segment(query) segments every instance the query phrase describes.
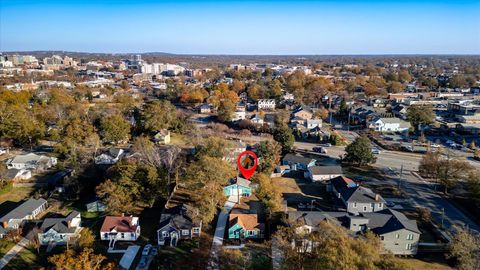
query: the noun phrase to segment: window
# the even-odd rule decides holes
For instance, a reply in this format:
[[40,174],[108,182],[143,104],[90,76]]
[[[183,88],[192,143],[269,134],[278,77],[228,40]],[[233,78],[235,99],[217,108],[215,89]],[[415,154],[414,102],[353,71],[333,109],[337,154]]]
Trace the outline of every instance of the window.
[[382,236],[380,237],[382,241],[384,240],[384,236]]
[[379,203],[379,208],[382,209],[383,207],[383,203]]
[[162,231],[162,237],[165,237],[163,238],[168,237],[168,232],[166,231]]
[[121,233],[121,238],[125,238],[125,233]]
[[189,235],[189,231],[187,230],[182,230],[182,235],[187,236],[185,235]]
[[413,244],[410,243],[406,244],[406,250],[412,250],[412,245]]
[[356,208],[357,207],[357,203],[353,203],[353,207]]
[[135,233],[130,233],[131,238],[135,238]]
[[193,229],[193,233],[199,233],[200,231],[200,229],[196,227],[194,228]]
[[413,234],[408,234],[407,236],[407,240],[413,240]]
[[397,234],[395,235],[396,239],[399,239],[399,234]]
[[256,235],[255,234],[255,231],[251,230],[249,230],[248,232],[247,230],[247,235],[252,236]]
[[367,211],[367,206],[364,206],[363,211]]
[[108,238],[109,234],[108,236],[108,233],[104,233],[104,237],[107,238]]

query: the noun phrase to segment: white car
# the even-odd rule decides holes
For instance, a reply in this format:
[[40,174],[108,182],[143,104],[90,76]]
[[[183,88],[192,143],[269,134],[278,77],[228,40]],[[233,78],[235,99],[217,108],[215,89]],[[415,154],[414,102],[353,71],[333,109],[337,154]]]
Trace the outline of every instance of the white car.
[[7,153],[6,149],[0,148],[0,155],[6,154]]
[[375,154],[379,154],[382,152],[380,150],[376,148],[372,148],[372,153]]

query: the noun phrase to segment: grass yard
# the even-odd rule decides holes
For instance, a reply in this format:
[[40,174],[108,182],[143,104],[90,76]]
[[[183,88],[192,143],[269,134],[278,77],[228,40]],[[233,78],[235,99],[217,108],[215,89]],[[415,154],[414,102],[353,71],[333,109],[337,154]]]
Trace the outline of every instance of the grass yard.
[[4,239],[0,239],[0,258],[4,256],[15,244],[14,242]]
[[407,259],[399,259],[402,261],[413,269],[418,270],[416,269],[423,270],[449,270],[453,269],[453,268],[445,264],[443,264],[435,262],[428,262],[417,259],[409,258]]
[[35,189],[36,188],[30,187],[14,187],[10,184],[0,190],[0,204],[1,204],[7,201],[18,202],[23,200],[32,194]]
[[39,255],[35,249],[25,248],[14,258],[8,264],[4,269],[8,270],[29,269],[38,269],[42,266],[47,265],[47,259],[44,253]]
[[301,191],[295,179],[291,178],[284,177],[281,177],[277,178],[272,178],[272,183],[273,181],[274,185],[278,187],[282,193],[301,193]]
[[170,144],[175,145],[182,146],[186,146],[188,143],[185,139],[184,135],[175,133],[171,133],[171,135]]

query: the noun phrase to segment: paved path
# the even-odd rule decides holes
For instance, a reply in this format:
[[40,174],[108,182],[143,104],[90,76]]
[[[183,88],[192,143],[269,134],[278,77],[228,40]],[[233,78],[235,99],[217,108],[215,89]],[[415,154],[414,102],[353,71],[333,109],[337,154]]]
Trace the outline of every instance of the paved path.
[[29,241],[28,239],[24,238],[21,239],[21,240],[6,253],[0,261],[0,269],[3,269],[12,259],[28,245]]
[[218,251],[223,244],[223,239],[225,232],[225,228],[227,224],[229,214],[231,210],[238,201],[238,196],[230,196],[219,214],[213,240],[211,251],[210,261],[210,265],[209,269],[218,269],[216,262],[217,261]]

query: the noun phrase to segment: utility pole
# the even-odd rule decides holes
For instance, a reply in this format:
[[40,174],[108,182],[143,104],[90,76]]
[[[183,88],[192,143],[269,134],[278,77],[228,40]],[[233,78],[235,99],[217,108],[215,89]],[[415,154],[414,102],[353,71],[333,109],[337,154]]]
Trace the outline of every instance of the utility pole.
[[332,101],[330,95],[329,97],[329,111],[330,115],[329,119],[329,122],[332,126],[332,116],[331,107],[332,103],[331,105]]
[[348,114],[347,127],[347,133],[349,133],[350,123],[351,108],[350,106]]

